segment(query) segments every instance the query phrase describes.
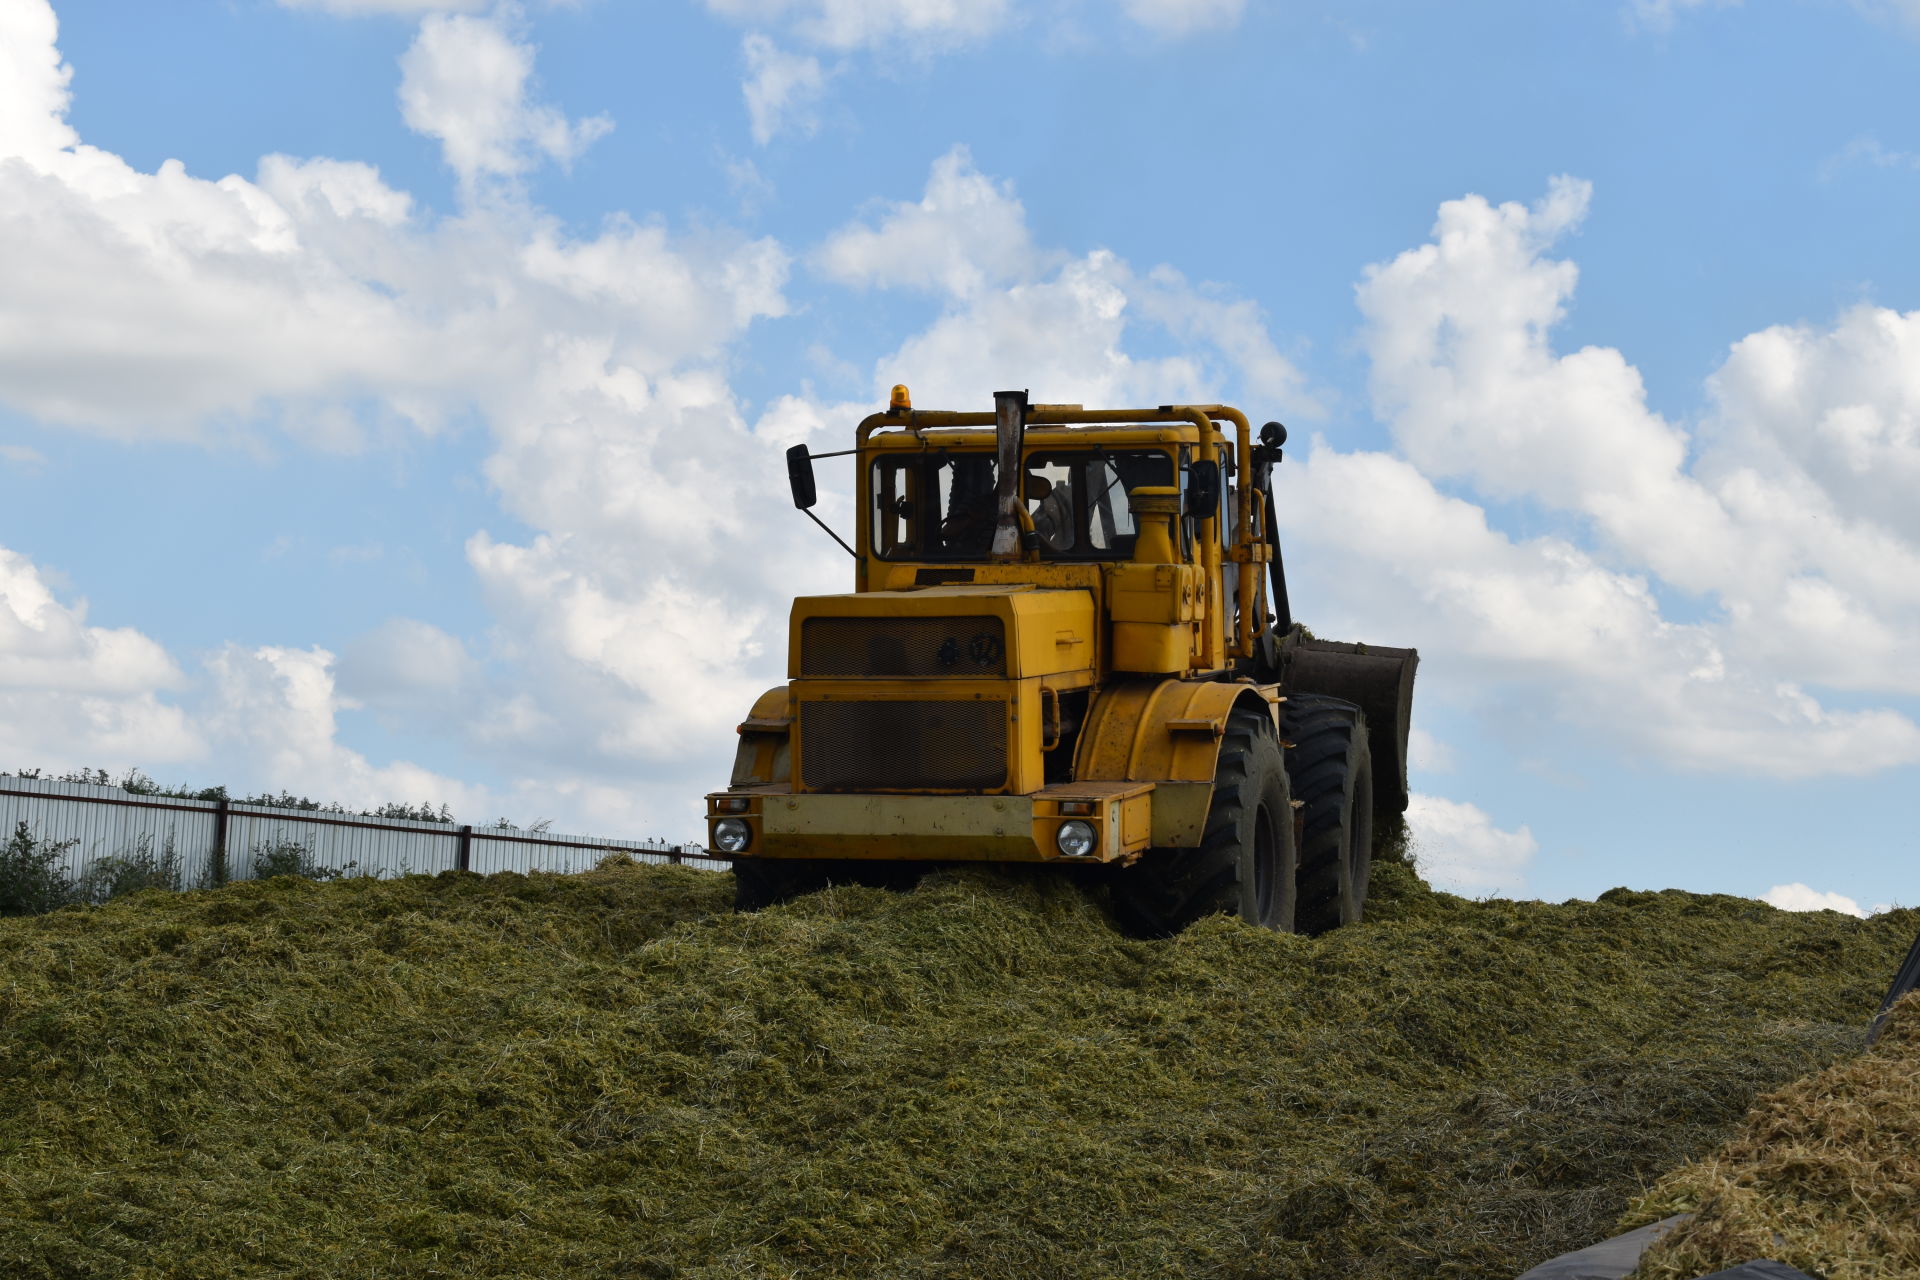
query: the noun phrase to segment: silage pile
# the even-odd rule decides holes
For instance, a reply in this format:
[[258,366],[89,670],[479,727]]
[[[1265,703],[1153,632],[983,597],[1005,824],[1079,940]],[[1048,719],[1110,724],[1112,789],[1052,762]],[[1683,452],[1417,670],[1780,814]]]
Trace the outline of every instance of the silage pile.
[[1920,1275],[1920,992],[1897,1004],[1887,1029],[1873,1050],[1760,1099],[1733,1139],[1710,1155],[1665,1176],[1628,1214],[1629,1227],[1681,1211],[1696,1215],[1650,1250],[1635,1275],[1650,1280],[1685,1280],[1756,1257],[1770,1257],[1829,1280],[1899,1280]]
[[1653,1178],[1722,1142],[1756,1096],[1848,1055],[1920,916],[1790,915],[1745,899],[1615,891],[1596,903],[1473,903],[1429,892],[1401,866],[1383,867],[1375,921],[1316,939],[1266,934],[1222,918],[1164,943],[1122,939],[1092,901],[1056,877],[948,871],[906,894],[845,888],[747,917],[727,912],[730,877],[676,868],[616,868],[589,875],[252,883],[0,922],[0,1274],[27,1277],[447,1276],[658,1277],[1508,1277],[1547,1256],[1598,1240]]

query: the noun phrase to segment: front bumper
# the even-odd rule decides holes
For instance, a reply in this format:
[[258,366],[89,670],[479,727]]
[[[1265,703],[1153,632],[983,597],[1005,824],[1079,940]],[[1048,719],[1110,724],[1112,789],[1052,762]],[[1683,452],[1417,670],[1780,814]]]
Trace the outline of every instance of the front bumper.
[[[737,857],[1036,862],[1128,862],[1152,843],[1152,784],[1148,782],[1085,782],[1050,786],[1030,795],[932,795],[797,793],[778,788],[750,787],[708,795],[709,826],[726,816],[745,820],[753,834],[748,847]],[[1089,823],[1096,832],[1095,850],[1084,858],[1068,858],[1059,853],[1056,838],[1060,824],[1076,820]]]

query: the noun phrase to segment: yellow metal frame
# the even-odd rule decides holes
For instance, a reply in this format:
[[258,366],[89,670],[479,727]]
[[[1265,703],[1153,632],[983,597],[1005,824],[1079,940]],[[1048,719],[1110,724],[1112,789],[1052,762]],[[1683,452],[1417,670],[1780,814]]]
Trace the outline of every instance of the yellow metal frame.
[[[1036,452],[1083,443],[1090,435],[1115,445],[1193,444],[1201,461],[1219,461],[1217,446],[1227,440],[1221,424],[1231,424],[1239,485],[1228,557],[1239,564],[1264,563],[1268,558],[1267,546],[1254,538],[1253,502],[1249,480],[1252,474],[1252,435],[1249,420],[1236,408],[1219,404],[1163,406],[1155,409],[1088,410],[1078,407],[1039,404],[1029,407],[1026,451]],[[870,504],[866,493],[870,466],[883,450],[983,447],[992,442],[995,413],[892,408],[864,419],[856,429],[857,483],[857,591],[869,591],[873,563]],[[1252,656],[1255,650],[1254,601],[1257,591],[1256,574],[1245,572],[1238,575],[1235,635],[1225,636],[1223,602],[1209,596],[1209,617],[1221,620],[1212,626],[1201,669],[1219,670],[1233,658]],[[1199,521],[1201,563],[1209,584],[1220,582],[1223,542],[1214,516]],[[1019,565],[1022,569],[1069,567],[1064,565]],[[876,434],[890,429],[901,433],[890,438]],[[1070,428],[1102,427],[1096,434]],[[1112,427],[1140,427],[1139,431],[1114,431]],[[1175,424],[1192,430],[1165,431]]]
[[[1191,565],[1088,561],[965,561],[968,583],[920,586],[919,572],[940,563],[888,560],[873,553],[869,485],[874,460],[900,450],[992,448],[994,412],[913,411],[897,388],[894,408],[866,419],[858,427],[857,575],[854,594],[796,599],[790,637],[790,683],[764,693],[743,723],[730,789],[707,797],[710,823],[729,816],[745,820],[753,834],[745,857],[1063,862],[1055,841],[1062,822],[1085,820],[1096,829],[1095,852],[1082,861],[1129,862],[1150,847],[1192,847],[1202,839],[1222,737],[1235,707],[1255,708],[1277,721],[1278,688],[1224,676],[1232,659],[1255,653],[1257,571],[1239,573],[1231,635],[1221,592],[1223,559],[1252,567],[1269,558],[1261,528],[1272,514],[1254,505],[1251,426],[1240,411],[1223,405],[1177,405],[1145,410],[1087,410],[1074,406],[1031,405],[1024,448],[1031,453],[1098,442],[1118,447],[1191,446],[1204,462],[1233,447],[1239,479],[1231,540],[1221,538],[1215,513],[1197,520],[1197,561]],[[926,699],[935,688],[939,697],[1005,699],[1010,711],[1008,784],[994,792],[814,793],[801,790],[795,723],[809,701]],[[1000,616],[1008,641],[1004,676],[814,677],[801,670],[801,632],[806,618],[947,616]],[[1206,621],[1185,670],[1131,676],[1115,670],[1111,625],[1123,615],[1145,628],[1202,613]],[[1080,689],[1092,689],[1076,748],[1072,782],[1043,785],[1046,708]],[[1181,591],[1205,594],[1182,607]]]

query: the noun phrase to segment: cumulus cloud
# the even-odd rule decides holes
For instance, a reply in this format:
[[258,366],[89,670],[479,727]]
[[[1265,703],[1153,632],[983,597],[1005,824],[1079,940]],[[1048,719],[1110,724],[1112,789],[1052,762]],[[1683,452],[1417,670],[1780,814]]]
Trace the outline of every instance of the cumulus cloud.
[[183,673],[161,646],[137,630],[88,625],[86,602],[62,603],[39,568],[18,552],[0,547],[0,753],[15,763],[43,763],[58,770],[79,767],[103,758],[121,760],[140,754],[151,760],[177,760],[197,756],[204,748],[199,736],[180,711],[161,696],[184,683]]
[[[1905,694],[1920,687],[1904,654],[1920,637],[1920,541],[1900,484],[1915,465],[1914,318],[1870,307],[1855,310],[1830,329],[1773,329],[1738,342],[1710,385],[1712,404],[1699,441],[1648,407],[1638,371],[1614,348],[1557,352],[1551,339],[1578,281],[1576,266],[1547,252],[1586,217],[1592,190],[1584,182],[1559,178],[1533,207],[1469,197],[1442,205],[1432,241],[1368,270],[1359,290],[1376,409],[1405,457],[1314,455],[1297,490],[1295,521],[1351,574],[1429,572],[1406,587],[1433,612],[1380,621],[1427,631],[1454,651],[1487,659],[1486,679],[1501,684],[1537,671],[1558,713],[1686,766],[1791,774],[1797,771],[1863,772],[1920,759],[1920,729],[1893,709],[1829,710],[1808,689],[1815,684]],[[1598,551],[1546,535],[1517,543],[1486,528],[1482,510],[1438,491],[1434,479],[1455,479],[1487,499],[1528,501],[1567,515],[1597,538]],[[1717,605],[1704,622],[1671,623],[1661,615],[1655,582]]]
[[[148,174],[75,139],[64,123],[64,79],[44,5],[12,6],[7,19],[39,49],[9,41],[6,56],[37,74],[0,83],[9,162],[0,163],[0,400],[42,421],[127,433],[189,435],[278,428],[325,447],[358,447],[379,430],[434,430],[455,414],[476,413],[496,445],[486,471],[507,511],[537,531],[521,545],[477,534],[471,564],[501,620],[494,646],[514,677],[490,683],[458,659],[465,645],[420,623],[394,623],[348,648],[343,658],[289,645],[224,649],[182,694],[207,742],[169,741],[186,723],[150,677],[119,719],[148,712],[149,731],[100,729],[84,742],[126,745],[112,757],[144,764],[204,748],[245,763],[236,784],[326,789],[348,800],[393,787],[412,799],[428,786],[458,805],[468,792],[407,765],[373,764],[340,744],[336,712],[355,704],[407,707],[528,777],[551,770],[570,801],[537,805],[636,834],[656,822],[648,806],[668,794],[676,826],[725,766],[727,718],[779,673],[785,596],[798,586],[843,584],[845,572],[811,544],[772,547],[759,513],[788,505],[720,369],[747,325],[783,313],[787,257],[777,244],[713,230],[679,237],[662,224],[617,216],[578,236],[504,186],[453,219],[425,219],[369,165],[268,156],[254,179],[203,180],[173,161]],[[531,53],[482,19],[430,19],[408,58],[408,106],[418,125],[445,138],[451,163],[476,182],[561,150],[527,96]],[[23,603],[17,643],[65,625],[68,650],[166,655],[51,613]],[[650,791],[627,781],[642,760],[673,776]],[[273,749],[247,708],[298,743]],[[811,428],[788,412],[775,424],[784,441]],[[697,722],[703,754],[687,758]]]
[[425,694],[434,696],[459,691],[475,677],[477,663],[460,639],[422,620],[394,617],[353,640],[334,665],[335,684],[343,700],[358,704],[408,704]]
[[1669,622],[1644,578],[1608,568],[1565,539],[1542,537],[1517,541],[1489,526],[1483,508],[1444,494],[1406,461],[1377,453],[1342,454],[1318,442],[1304,464],[1291,460],[1276,473],[1282,526],[1291,548],[1290,571],[1300,579],[1295,601],[1316,601],[1315,626],[1330,633],[1382,643],[1411,644],[1442,660],[1427,676],[1470,687],[1476,704],[1494,714],[1518,717],[1517,730],[1537,739],[1544,729],[1568,725],[1602,737],[1618,750],[1702,768],[1791,777],[1813,772],[1862,773],[1920,759],[1920,729],[1895,711],[1829,711],[1792,682],[1729,664],[1714,626]]
[[905,42],[936,48],[976,41],[1000,29],[1012,15],[1009,0],[704,0],[709,10],[734,22],[757,27],[784,25],[809,44],[839,51]]
[[[926,57],[976,47],[1022,23],[1043,22],[1068,30],[1082,17],[1082,0],[1053,0],[1019,7],[1008,0],[703,0],[709,12],[748,29],[743,45],[747,71],[742,87],[753,137],[763,146],[783,131],[810,135],[819,124],[814,109],[833,77],[863,55]],[[1238,25],[1246,0],[1094,0],[1097,12],[1115,11],[1136,26],[1173,40],[1198,31],[1226,29]],[[815,53],[832,56],[836,63],[824,66]]]
[[814,267],[831,280],[859,287],[906,287],[941,290],[958,297],[971,297],[989,285],[1030,277],[1043,262],[1028,235],[1024,209],[1008,184],[995,181],[976,170],[968,147],[957,145],[935,162],[921,200],[890,203],[876,221],[850,224],[833,234],[812,256]]
[[512,38],[496,18],[435,14],[424,19],[414,42],[401,58],[402,82],[398,93],[404,120],[415,131],[440,140],[446,161],[469,190],[485,177],[510,177],[527,171],[544,158],[566,165],[613,126],[605,115],[572,122],[556,108],[529,100],[528,90],[533,68],[533,48]]
[[49,4],[12,4],[0,10],[0,87],[0,156],[42,156],[72,145],[78,139],[65,121],[72,70],[61,60],[55,41],[58,23]]
[[1820,892],[1800,882],[1774,886],[1761,895],[1761,900],[1782,910],[1800,912],[1828,910],[1863,918],[1867,915],[1854,899],[1835,892]]
[[312,9],[340,16],[359,16],[371,14],[383,14],[413,17],[446,12],[476,12],[492,7],[497,0],[276,0],[281,7],[292,9]]
[[352,808],[370,808],[396,800],[450,805],[456,812],[469,815],[493,810],[498,804],[489,792],[404,761],[376,766],[337,739],[337,715],[343,704],[335,689],[334,656],[325,649],[229,645],[212,655],[205,664],[212,685],[209,695],[197,708],[198,715],[227,754],[253,758],[258,775],[297,787],[302,793],[324,795]]
[[743,41],[743,55],[748,71],[742,87],[754,140],[763,146],[783,131],[810,134],[818,127],[814,109],[824,91],[827,77],[817,57],[785,52],[764,34],[750,33]]
[[1508,831],[1495,826],[1490,816],[1476,805],[1417,793],[1411,795],[1406,815],[1418,869],[1437,888],[1466,895],[1515,894],[1525,889],[1527,868],[1538,851],[1538,844],[1527,826]]
[[[1297,367],[1276,349],[1257,306],[1220,289],[1192,284],[1168,266],[1141,272],[1110,251],[1097,249],[1078,256],[1035,248],[1013,188],[977,173],[965,148],[955,148],[935,162],[920,200],[888,204],[877,220],[852,222],[830,236],[810,258],[817,271],[854,287],[927,289],[944,300],[937,320],[876,363],[871,387],[877,397],[893,382],[908,382],[920,404],[950,406],[979,403],[993,386],[1029,386],[1037,397],[1105,405],[1219,402],[1230,387],[1309,416],[1318,410]],[[1141,358],[1130,350],[1136,340],[1157,341],[1175,354]]]

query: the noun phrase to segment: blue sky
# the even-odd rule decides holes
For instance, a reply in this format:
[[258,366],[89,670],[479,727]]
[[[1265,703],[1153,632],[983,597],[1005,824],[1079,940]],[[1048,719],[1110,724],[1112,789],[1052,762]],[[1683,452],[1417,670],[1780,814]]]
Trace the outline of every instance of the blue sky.
[[1225,399],[1290,424],[1286,520],[1298,613],[1323,634],[1422,647],[1415,824],[1431,874],[1461,891],[1559,898],[1662,885],[1862,908],[1915,900],[1907,803],[1920,765],[1920,511],[1920,256],[1911,251],[1920,199],[1920,10],[1909,0],[1433,5],[1232,0],[690,0],[639,5],[336,0],[155,5],[0,1],[0,765],[142,767],[163,779],[294,790],[365,804],[397,798],[605,834],[690,836],[752,693],[781,679],[786,598],[845,586],[842,555],[785,504],[778,452],[798,439],[833,448],[896,379],[924,404],[980,401],[1001,384],[1085,403]]

